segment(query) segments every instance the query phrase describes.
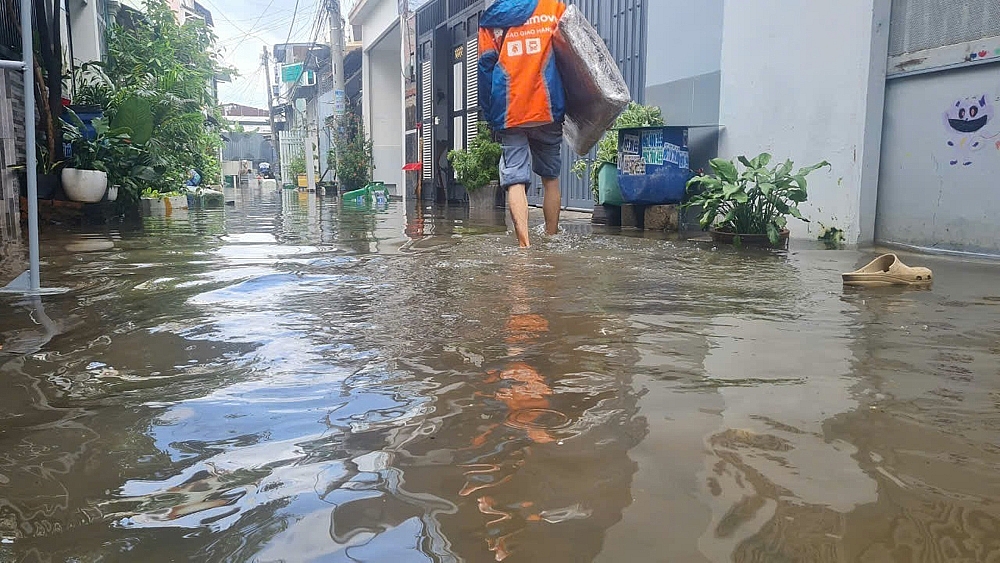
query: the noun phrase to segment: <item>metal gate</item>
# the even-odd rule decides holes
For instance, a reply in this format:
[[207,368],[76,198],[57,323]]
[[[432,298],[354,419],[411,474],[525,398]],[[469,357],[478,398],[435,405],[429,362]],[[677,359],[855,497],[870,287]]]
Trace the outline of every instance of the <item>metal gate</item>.
[[876,238],[882,242],[945,250],[1000,254],[1000,199],[996,195],[996,182],[1000,169],[1000,87],[1000,0],[967,0],[963,2],[943,2],[939,0],[892,0],[889,40],[889,54],[878,191]]
[[280,169],[283,183],[288,184],[295,184],[295,179],[291,177],[291,166],[292,162],[299,158],[304,158],[304,135],[299,131],[282,131],[278,133],[280,145]]
[[[622,72],[634,100],[640,103],[644,102],[645,78],[645,59],[647,24],[646,19],[646,0],[568,0],[567,4],[575,4],[594,26],[604,40]],[[589,210],[593,208],[593,199],[588,174],[579,179],[570,169],[578,157],[565,143],[562,150],[563,164],[561,179],[562,203],[568,209]],[[541,182],[537,180],[527,196],[531,205],[541,205],[543,198]],[[590,157],[597,153],[592,150]]]

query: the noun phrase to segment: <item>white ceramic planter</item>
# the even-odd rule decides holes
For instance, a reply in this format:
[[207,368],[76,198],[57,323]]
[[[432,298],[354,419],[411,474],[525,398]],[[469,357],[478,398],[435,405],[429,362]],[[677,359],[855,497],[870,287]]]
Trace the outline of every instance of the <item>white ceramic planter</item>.
[[62,182],[67,198],[73,201],[85,203],[96,203],[102,200],[107,190],[107,172],[92,170],[86,170],[67,168],[62,171]]

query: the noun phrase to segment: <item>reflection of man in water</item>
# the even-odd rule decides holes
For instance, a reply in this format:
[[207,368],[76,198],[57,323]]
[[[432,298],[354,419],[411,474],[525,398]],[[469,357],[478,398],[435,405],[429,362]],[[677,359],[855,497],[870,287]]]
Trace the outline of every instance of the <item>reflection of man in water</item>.
[[[485,382],[504,385],[490,397],[503,403],[508,411],[503,423],[494,423],[473,440],[472,447],[485,445],[493,433],[505,427],[523,431],[532,444],[549,444],[557,440],[543,419],[554,415],[560,423],[565,416],[552,410],[550,400],[554,393],[542,374],[534,367],[524,361],[514,360],[498,371],[491,371]],[[500,505],[492,496],[484,495],[477,498],[478,511],[492,519],[485,523],[488,530],[519,518],[526,522],[540,522],[544,519],[586,517],[590,513],[577,507],[541,513],[532,501]],[[549,331],[548,321],[542,316],[530,313],[527,305],[523,301],[515,304],[505,328],[508,357],[513,359],[523,355],[527,346]],[[530,446],[525,446],[515,453],[513,462],[506,467],[494,464],[479,464],[466,467],[467,482],[459,494],[465,496],[509,482],[531,454]],[[513,551],[510,541],[524,530],[523,526],[501,535],[492,535],[487,539],[488,549],[494,552],[496,561],[504,561]],[[516,295],[524,291],[522,287],[511,291]],[[494,474],[509,472],[504,478]]]

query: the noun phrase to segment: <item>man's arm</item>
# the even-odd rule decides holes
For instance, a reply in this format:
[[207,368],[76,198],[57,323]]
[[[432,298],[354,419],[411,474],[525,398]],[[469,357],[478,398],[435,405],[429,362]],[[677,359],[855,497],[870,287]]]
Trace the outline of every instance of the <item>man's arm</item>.
[[491,29],[479,28],[479,50],[480,54],[478,62],[478,94],[479,107],[487,113],[492,106],[492,93],[493,71],[499,59],[499,50]]

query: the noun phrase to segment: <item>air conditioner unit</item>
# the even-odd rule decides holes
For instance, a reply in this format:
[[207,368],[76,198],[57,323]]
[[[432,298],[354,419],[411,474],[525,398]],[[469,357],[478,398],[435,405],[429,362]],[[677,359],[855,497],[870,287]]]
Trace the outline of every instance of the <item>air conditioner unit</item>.
[[308,70],[308,71],[303,72],[300,83],[301,86],[315,86],[317,82],[317,77],[315,71]]

